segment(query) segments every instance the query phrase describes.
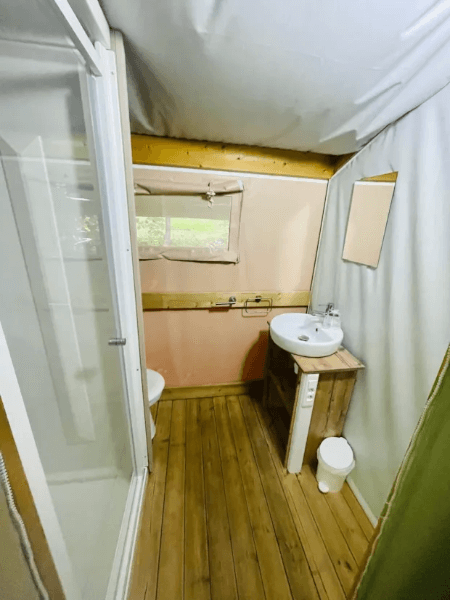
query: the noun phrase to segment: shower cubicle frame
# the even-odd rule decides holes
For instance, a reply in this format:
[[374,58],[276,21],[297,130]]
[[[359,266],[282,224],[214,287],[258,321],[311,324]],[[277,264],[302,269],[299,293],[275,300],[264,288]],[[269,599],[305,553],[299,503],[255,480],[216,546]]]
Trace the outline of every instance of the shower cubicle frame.
[[[74,12],[66,0],[46,0],[47,4],[55,11],[72,41],[86,63],[86,87],[84,100],[89,108],[88,136],[97,173],[107,234],[110,238],[107,247],[109,263],[114,274],[117,315],[121,334],[128,339],[126,345],[121,347],[127,407],[134,468],[105,600],[121,600],[126,598],[137,531],[151,456],[151,447],[148,443],[141,374],[141,364],[133,263],[127,200],[127,185],[124,158],[116,62],[114,53],[98,41],[93,44]],[[63,590],[67,600],[81,600],[73,575],[72,568],[46,479],[4,334],[0,322],[0,375],[2,400],[34,501]],[[107,25],[102,14],[91,10],[89,17],[96,31],[105,32]]]

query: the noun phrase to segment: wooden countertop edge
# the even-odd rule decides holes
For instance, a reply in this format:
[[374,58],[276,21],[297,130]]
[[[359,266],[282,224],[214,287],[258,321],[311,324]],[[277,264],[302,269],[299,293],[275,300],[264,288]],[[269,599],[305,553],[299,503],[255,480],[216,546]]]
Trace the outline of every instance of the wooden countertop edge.
[[[325,357],[313,358],[296,355],[291,353],[291,356],[300,369],[304,373],[331,373],[361,370],[365,368],[364,364],[356,358],[347,350],[343,347],[340,347],[338,351],[332,355]],[[325,364],[322,366],[315,364],[307,364],[312,361],[325,361],[325,363],[331,359],[334,360],[338,359],[341,363],[334,366]]]

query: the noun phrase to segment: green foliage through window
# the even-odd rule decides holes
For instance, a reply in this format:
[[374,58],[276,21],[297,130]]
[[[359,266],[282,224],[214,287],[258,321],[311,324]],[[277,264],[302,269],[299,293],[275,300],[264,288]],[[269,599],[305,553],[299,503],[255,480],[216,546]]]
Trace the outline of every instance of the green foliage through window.
[[140,246],[169,247],[214,248],[228,249],[229,241],[229,220],[225,220],[190,218],[160,217],[144,217],[136,216],[138,242]]

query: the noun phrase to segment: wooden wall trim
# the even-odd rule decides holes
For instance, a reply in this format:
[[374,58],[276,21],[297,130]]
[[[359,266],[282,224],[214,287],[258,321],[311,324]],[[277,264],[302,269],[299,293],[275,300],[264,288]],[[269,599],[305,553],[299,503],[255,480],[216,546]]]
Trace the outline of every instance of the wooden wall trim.
[[[387,182],[397,182],[398,172],[390,172],[383,174],[367,177],[360,180],[362,181]],[[335,173],[338,171],[354,157],[358,153],[353,153],[335,157],[335,163],[334,165]]]
[[334,166],[334,174],[338,171],[356,155],[358,153],[350,153],[348,154],[336,156],[333,158],[335,159]]
[[[288,292],[273,292],[260,291],[256,292],[214,292],[170,293],[142,293],[142,304],[144,310],[181,309],[202,309],[221,308],[216,306],[216,303],[226,303],[232,295],[236,297],[236,304],[229,308],[237,308],[242,309],[246,300],[255,298],[258,294],[261,298],[271,298],[273,308],[286,307],[308,307],[310,299],[310,291]],[[261,304],[251,303],[248,308],[267,308],[268,302],[261,301]]]
[[52,600],[64,600],[65,596],[63,591],[37,511],[9,424],[3,404],[0,397],[0,450],[3,455],[14,497],[15,502],[23,520],[32,547],[37,568],[44,584]]
[[361,181],[387,182],[397,182],[398,172],[389,172],[391,173],[387,173],[362,179]]
[[166,388],[163,392],[160,401],[171,400],[184,400],[202,398],[209,398],[221,396],[227,396],[248,395],[257,390],[262,391],[263,383],[263,379],[259,379],[249,381],[207,385]]
[[144,135],[132,134],[132,151],[134,164],[168,166],[230,171],[244,172],[297,177],[314,178],[329,180],[334,173],[336,156],[315,153],[241,145],[197,141]]

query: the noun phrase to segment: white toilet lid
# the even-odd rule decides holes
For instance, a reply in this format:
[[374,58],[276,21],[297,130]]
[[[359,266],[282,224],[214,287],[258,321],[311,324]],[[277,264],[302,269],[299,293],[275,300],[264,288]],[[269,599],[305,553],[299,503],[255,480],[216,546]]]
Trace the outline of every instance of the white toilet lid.
[[148,400],[150,404],[160,397],[165,386],[165,381],[162,375],[159,373],[150,369],[147,369]]
[[354,458],[352,449],[345,438],[341,437],[331,437],[324,440],[319,447],[320,456],[323,462],[335,469],[347,469],[352,465]]

